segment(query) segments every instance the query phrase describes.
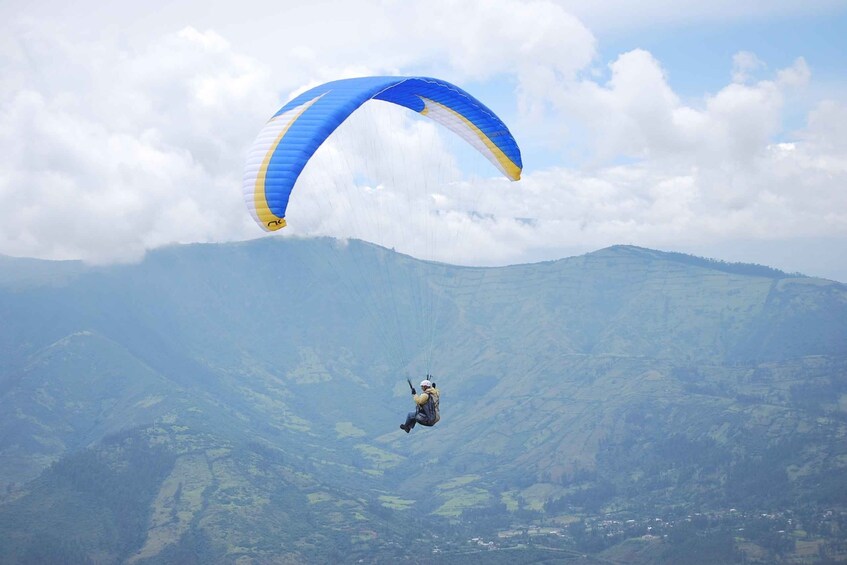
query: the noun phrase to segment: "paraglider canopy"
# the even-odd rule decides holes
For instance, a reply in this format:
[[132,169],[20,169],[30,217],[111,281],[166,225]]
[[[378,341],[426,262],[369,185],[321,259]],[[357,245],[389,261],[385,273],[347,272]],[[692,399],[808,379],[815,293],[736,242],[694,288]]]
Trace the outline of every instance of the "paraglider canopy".
[[421,77],[363,77],[328,82],[301,94],[282,107],[264,126],[249,152],[243,181],[243,197],[254,219],[265,230],[274,231],[286,225],[285,215],[291,193],[299,176],[314,153],[335,130],[364,103],[370,100],[380,100],[400,105],[430,118],[455,132],[491,161],[506,177],[514,181],[520,179],[522,163],[518,145],[506,126],[489,108],[460,88],[440,79]]

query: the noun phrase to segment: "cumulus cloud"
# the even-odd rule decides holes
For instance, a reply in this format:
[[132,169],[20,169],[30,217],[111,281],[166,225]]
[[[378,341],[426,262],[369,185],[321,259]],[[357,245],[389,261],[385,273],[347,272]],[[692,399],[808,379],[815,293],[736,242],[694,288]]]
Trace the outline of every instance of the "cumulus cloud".
[[484,79],[502,73],[516,74],[524,88],[532,88],[536,84],[531,80],[548,73],[555,77],[570,78],[591,61],[595,53],[595,39],[589,30],[576,18],[553,3],[543,0],[520,2],[513,0],[441,0],[418,4],[412,16],[419,31],[416,42],[432,42],[440,46],[441,54],[452,69],[471,79]]
[[706,95],[699,105],[684,104],[669,85],[660,63],[647,51],[635,50],[621,55],[609,65],[610,77],[604,85],[591,79],[559,84],[558,88],[547,90],[551,102],[562,116],[581,125],[594,144],[595,157],[602,160],[624,155],[632,157],[656,159],[678,158],[694,164],[740,163],[748,161],[753,154],[765,150],[768,141],[781,127],[781,115],[786,88],[801,86],[808,80],[809,72],[805,62],[800,58],[791,68],[780,70],[776,80],[764,80],[754,84],[731,83],[716,93]]
[[164,37],[138,52],[116,50],[112,44],[69,43],[48,29],[36,28],[19,33],[17,50],[4,53],[9,80],[19,88],[3,88],[0,116],[0,167],[5,173],[0,179],[0,248],[4,253],[55,258],[80,258],[94,262],[137,259],[147,249],[172,242],[213,240],[222,232],[233,237],[249,233],[231,210],[240,200],[232,190],[240,174],[244,141],[266,117],[259,107],[270,108],[276,103],[263,66],[234,54],[225,40],[212,32],[202,33],[192,28]]
[[[747,238],[776,239],[792,234],[807,236],[847,235],[847,224],[844,220],[845,198],[837,186],[847,180],[842,167],[845,157],[839,104],[823,103],[810,115],[808,128],[792,143],[779,143],[786,97],[793,89],[802,88],[810,79],[810,70],[803,59],[759,82],[733,81],[715,93],[706,94],[697,104],[685,103],[671,89],[659,61],[646,51],[637,50],[622,54],[609,65],[610,77],[603,83],[590,79],[562,83],[548,95],[557,113],[576,123],[591,136],[594,148],[591,168],[544,172],[545,195],[555,195],[550,209],[563,213],[559,235],[547,234],[539,240],[564,247],[576,243],[586,249],[622,241],[664,247]],[[754,54],[745,53],[734,58],[735,69],[761,69]],[[628,165],[613,164],[622,154],[635,160]],[[561,194],[584,195],[593,190],[590,196],[571,200]],[[529,175],[526,182],[536,182],[541,176]]]

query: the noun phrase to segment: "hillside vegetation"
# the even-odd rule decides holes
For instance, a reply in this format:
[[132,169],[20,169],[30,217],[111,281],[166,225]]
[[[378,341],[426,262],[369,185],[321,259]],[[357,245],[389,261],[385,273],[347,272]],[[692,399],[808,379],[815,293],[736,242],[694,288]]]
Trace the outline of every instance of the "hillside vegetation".
[[[841,283],[623,245],[560,261],[496,268],[459,267],[416,260],[366,243],[269,238],[240,244],[179,246],[153,252],[140,264],[96,267],[79,264],[0,258],[0,555],[0,562],[146,563],[273,562],[529,562],[639,563],[824,562],[847,558],[847,287]],[[403,433],[397,426],[412,407],[405,379],[418,380],[431,370],[442,393],[442,420],[436,428]]]

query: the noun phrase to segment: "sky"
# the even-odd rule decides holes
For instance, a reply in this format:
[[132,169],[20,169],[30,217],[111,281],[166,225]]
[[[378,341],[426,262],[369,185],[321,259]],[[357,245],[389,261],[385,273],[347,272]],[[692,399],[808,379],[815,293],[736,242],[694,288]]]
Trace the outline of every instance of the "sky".
[[81,260],[95,264],[138,261],[153,248],[180,243],[239,241],[269,236],[253,223],[241,198],[244,157],[263,123],[292,96],[328,80],[369,75],[427,75],[451,81],[478,97],[506,122],[522,149],[523,180],[510,184],[485,162],[475,163],[437,124],[392,110],[365,111],[314,157],[298,184],[282,237],[359,237],[420,256],[417,240],[436,241],[434,259],[465,264],[503,265],[569,257],[620,243],[694,254],[732,262],[749,262],[847,283],[847,2],[824,0],[685,1],[681,0],[407,0],[184,2],[106,3],[90,0],[63,2],[7,0],[0,4],[0,255]]

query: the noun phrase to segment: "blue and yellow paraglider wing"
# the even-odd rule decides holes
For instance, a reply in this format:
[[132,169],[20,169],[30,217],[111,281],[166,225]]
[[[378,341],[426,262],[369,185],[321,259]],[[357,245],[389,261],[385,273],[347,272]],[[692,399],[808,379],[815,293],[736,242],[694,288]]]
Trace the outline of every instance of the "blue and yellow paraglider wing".
[[331,82],[312,89],[296,97],[277,112],[261,131],[249,152],[244,176],[243,191],[245,201],[257,223],[270,232],[286,226],[285,213],[294,185],[309,159],[338,126],[367,100],[376,99],[400,105],[427,116],[458,134],[485,156],[511,180],[519,180],[522,166],[520,151],[515,140],[505,125],[492,111],[460,88],[441,80],[421,77],[365,77]]

